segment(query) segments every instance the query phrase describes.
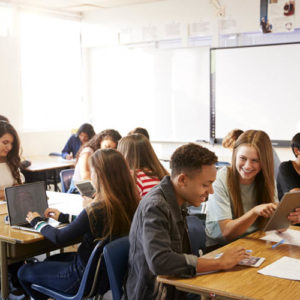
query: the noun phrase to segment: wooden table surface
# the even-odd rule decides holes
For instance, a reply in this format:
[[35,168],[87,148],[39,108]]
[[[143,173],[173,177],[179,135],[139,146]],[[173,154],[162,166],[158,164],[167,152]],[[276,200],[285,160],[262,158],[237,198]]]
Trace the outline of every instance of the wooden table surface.
[[74,167],[75,165],[75,160],[66,160],[61,157],[45,155],[41,156],[30,156],[25,158],[30,161],[31,165],[27,168],[25,169],[26,171],[35,172],[43,171],[47,170],[63,168]]
[[[300,247],[284,244],[272,249],[271,246],[276,243],[258,239],[265,234],[261,232],[257,232],[245,237],[205,255],[208,258],[213,258],[218,253],[220,253],[229,248],[235,246],[242,246],[247,249],[252,249],[252,256],[263,257],[267,258],[259,268],[237,266],[228,271],[222,271],[205,275],[201,275],[188,279],[179,279],[163,276],[158,276],[157,281],[176,286],[177,289],[207,296],[212,293],[216,295],[216,299],[268,299],[272,300],[279,299],[300,299],[300,282],[296,281],[267,276],[257,273],[258,270],[274,262],[283,256],[288,256],[294,258],[300,259]],[[300,227],[290,226],[291,229],[300,230]]]

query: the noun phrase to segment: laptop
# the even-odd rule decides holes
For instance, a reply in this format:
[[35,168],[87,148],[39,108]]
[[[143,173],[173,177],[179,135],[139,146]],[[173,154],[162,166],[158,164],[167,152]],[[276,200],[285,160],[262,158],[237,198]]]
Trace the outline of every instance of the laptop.
[[[26,217],[29,211],[38,212],[42,218],[46,221],[48,221],[48,219],[44,217],[44,213],[48,206],[46,191],[44,182],[36,182],[15,186],[5,188],[5,195],[7,203],[8,215],[9,219],[9,223],[11,227],[27,231],[38,232],[26,221]],[[49,218],[49,224],[56,227],[60,224],[58,221]]]
[[283,195],[283,196],[273,215],[270,218],[268,222],[262,231],[266,231],[280,229],[284,229],[288,228],[291,224],[291,223],[287,218],[290,212],[292,212],[295,208],[300,207],[300,192],[288,192]]

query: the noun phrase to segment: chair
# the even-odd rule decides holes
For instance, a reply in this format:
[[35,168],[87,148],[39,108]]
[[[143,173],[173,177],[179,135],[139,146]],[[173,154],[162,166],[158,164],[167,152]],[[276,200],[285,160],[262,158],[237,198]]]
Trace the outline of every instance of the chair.
[[105,262],[108,276],[110,285],[112,292],[113,300],[120,300],[123,294],[123,290],[122,288],[125,276],[127,272],[128,265],[129,245],[129,240],[128,236],[126,236],[115,240],[111,242],[104,247],[103,252]]
[[[89,259],[87,264],[81,281],[80,286],[76,294],[72,295],[68,294],[35,284],[31,284],[31,288],[56,300],[80,300],[84,298],[88,298],[93,297],[97,295],[102,295],[109,290],[109,285],[106,278],[106,272],[107,271],[103,270],[104,263],[102,259],[102,253],[103,247],[107,241],[103,240],[98,242],[95,247]],[[101,288],[98,286],[102,285]]]
[[199,249],[200,249],[204,252],[206,247],[205,246],[206,241],[205,224],[204,220],[202,220],[196,216],[187,216],[186,221],[187,219],[188,232],[191,245],[191,249],[193,254],[199,256]]
[[69,189],[73,175],[74,175],[74,169],[65,169],[60,172],[60,179],[62,191],[63,193],[67,193],[67,192]]

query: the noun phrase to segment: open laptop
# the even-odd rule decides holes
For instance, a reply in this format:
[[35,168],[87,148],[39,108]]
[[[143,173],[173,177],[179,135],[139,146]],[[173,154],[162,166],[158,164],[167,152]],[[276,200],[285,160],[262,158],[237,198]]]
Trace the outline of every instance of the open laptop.
[[270,218],[268,222],[265,226],[263,230],[264,231],[274,230],[279,229],[284,229],[288,228],[291,224],[287,217],[288,217],[289,213],[293,211],[295,208],[300,207],[300,192],[288,192],[283,195],[283,196],[273,215]]
[[[49,219],[44,218],[44,212],[48,207],[46,192],[44,182],[35,182],[26,184],[15,186],[5,188],[5,195],[7,203],[8,212],[9,220],[10,225],[14,228],[35,232],[38,232],[26,221],[26,217],[29,211],[38,212],[42,218],[46,221]],[[55,220],[49,218],[50,224],[56,227],[60,224]]]

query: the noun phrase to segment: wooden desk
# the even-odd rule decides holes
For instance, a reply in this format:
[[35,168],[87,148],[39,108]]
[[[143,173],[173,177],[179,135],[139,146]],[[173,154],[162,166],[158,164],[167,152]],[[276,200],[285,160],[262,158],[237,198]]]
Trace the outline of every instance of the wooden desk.
[[[30,257],[48,252],[56,249],[61,248],[47,240],[39,233],[30,232],[12,228],[8,225],[4,223],[4,218],[6,214],[0,214],[0,258],[1,266],[0,264],[1,278],[1,295],[2,299],[6,299],[8,296],[8,264],[24,260]],[[76,195],[52,192],[47,192],[49,207],[53,207],[58,209],[63,212],[74,214],[78,214],[82,209],[82,203],[83,199],[80,195]],[[5,212],[5,208],[6,204],[1,204],[0,212]]]
[[[274,262],[283,256],[287,256],[300,259],[300,247],[283,244],[274,249],[270,248],[274,243],[257,239],[265,234],[258,232],[234,242],[205,255],[206,257],[213,258],[216,254],[224,251],[224,250],[234,246],[242,246],[247,249],[253,249],[252,255],[266,258],[265,262],[258,268],[235,266],[232,270],[202,275],[188,279],[179,279],[163,276],[159,276],[157,280],[164,283],[175,286],[179,290],[207,296],[211,294],[215,294],[217,299],[268,299],[272,300],[277,299],[300,299],[300,285],[298,281],[284,279],[258,274],[258,270]],[[300,227],[292,226],[292,229],[300,230]]]
[[52,178],[55,190],[58,191],[58,185],[57,187],[59,172],[64,169],[73,168],[75,165],[75,160],[66,160],[61,157],[53,156],[49,156],[43,155],[45,156],[35,156],[27,157],[28,160],[31,161],[31,165],[27,168],[22,171],[26,179],[26,182],[43,181],[47,184],[49,183],[49,178]]

